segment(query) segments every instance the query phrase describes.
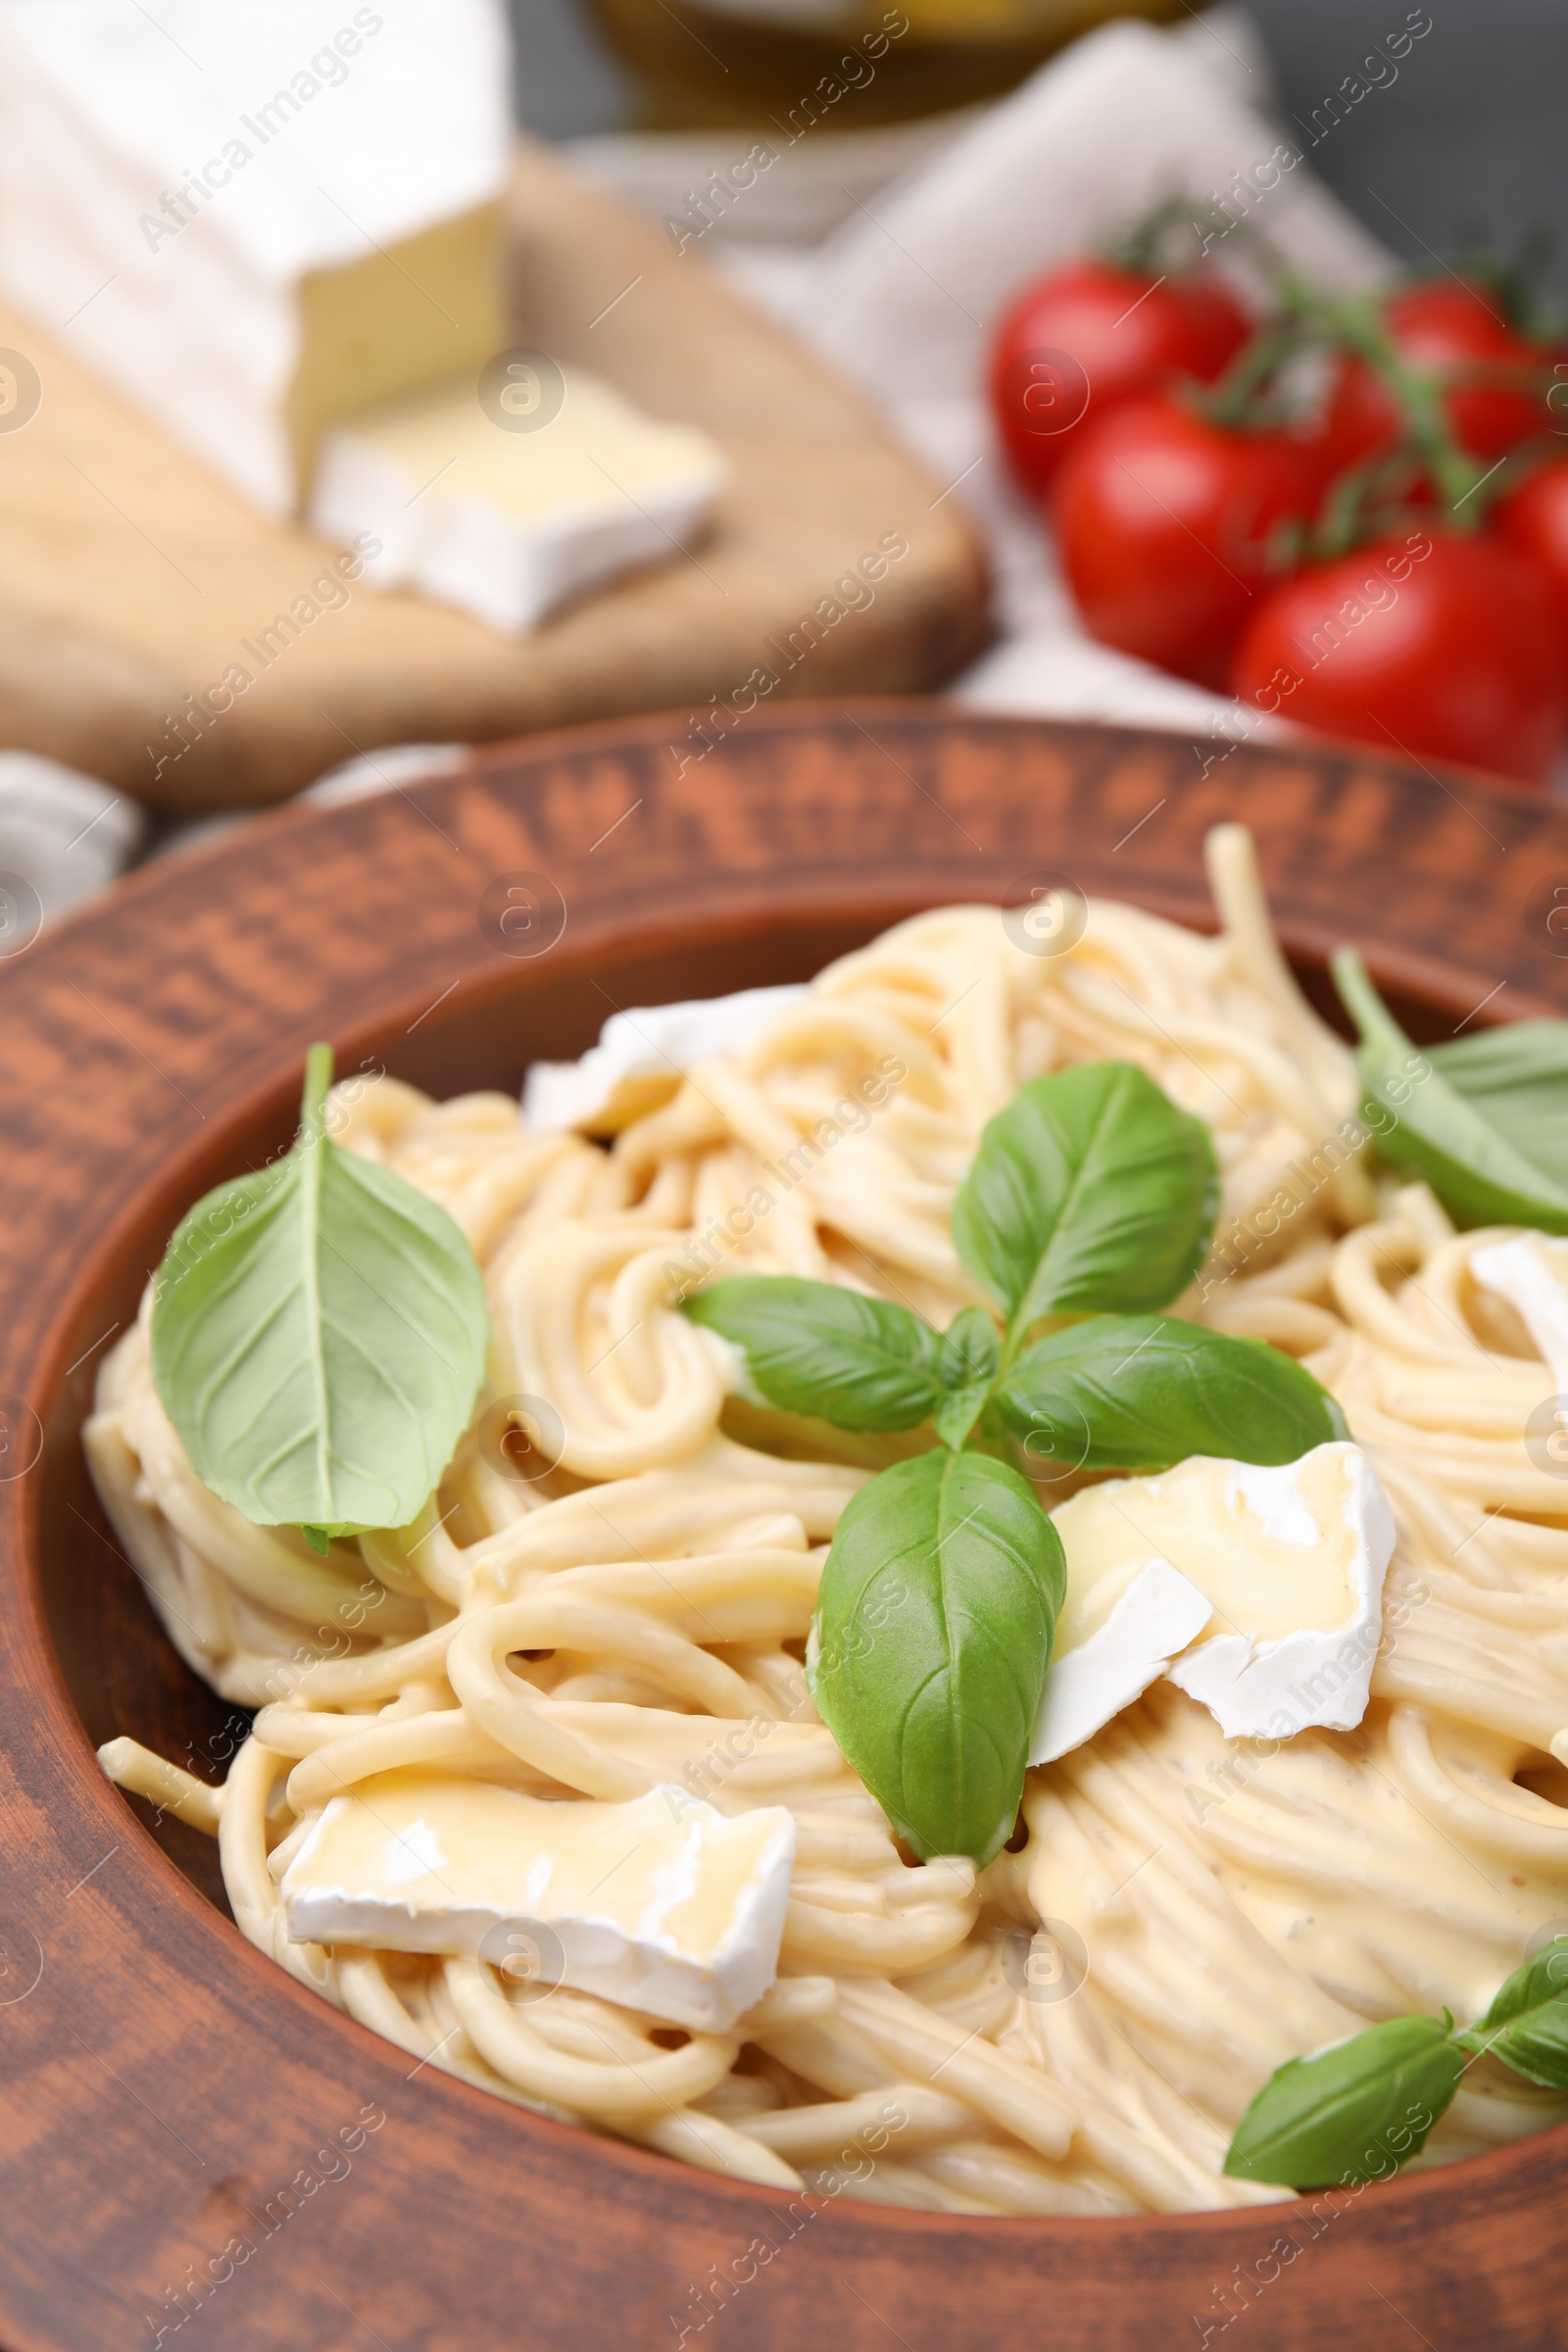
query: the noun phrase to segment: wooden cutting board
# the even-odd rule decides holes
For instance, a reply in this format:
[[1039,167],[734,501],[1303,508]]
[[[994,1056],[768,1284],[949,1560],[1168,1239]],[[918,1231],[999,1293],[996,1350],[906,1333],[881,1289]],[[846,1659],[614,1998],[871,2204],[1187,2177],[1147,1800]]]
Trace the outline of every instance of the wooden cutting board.
[[[310,594],[334,551],[300,528],[267,520],[72,362],[69,325],[47,341],[33,322],[0,311],[0,347],[22,351],[41,376],[42,403],[24,427],[0,434],[0,742],[43,752],[166,808],[200,809],[284,798],[355,752],[396,742],[488,741],[594,716],[672,709],[672,765],[743,721],[760,698],[933,688],[980,648],[986,629],[982,560],[956,505],[888,438],[868,405],[708,270],[533,144],[520,149],[509,207],[510,301],[517,339],[601,373],[657,416],[703,425],[725,450],[734,472],[710,537],[693,552],[578,601],[524,638],[507,638],[425,597],[354,586],[343,604]],[[208,728],[169,724],[236,665],[251,678]],[[258,634],[301,601],[322,608],[265,667]],[[894,541],[907,546],[877,583],[833,593],[853,567]]]

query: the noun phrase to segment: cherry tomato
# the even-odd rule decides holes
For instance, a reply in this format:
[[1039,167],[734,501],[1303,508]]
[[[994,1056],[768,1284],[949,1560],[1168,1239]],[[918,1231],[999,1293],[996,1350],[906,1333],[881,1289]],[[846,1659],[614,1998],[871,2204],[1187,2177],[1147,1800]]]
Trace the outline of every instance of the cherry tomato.
[[1224,685],[1233,644],[1270,571],[1270,543],[1283,517],[1310,518],[1316,504],[1318,472],[1297,440],[1280,432],[1230,431],[1209,423],[1169,396],[1123,404],[1070,455],[1057,486],[1054,516],[1063,567],[1088,630],[1102,641],[1205,685]]
[[1083,428],[1130,398],[1160,389],[1179,373],[1206,383],[1216,378],[1252,331],[1249,317],[1221,279],[1207,271],[1161,279],[1087,260],[1050,274],[1025,288],[1004,316],[994,338],[990,379],[992,404],[1008,460],[1019,484],[1036,495],[1043,492]]
[[1534,783],[1544,780],[1560,749],[1565,725],[1564,669],[1542,575],[1529,558],[1495,541],[1418,528],[1301,571],[1271,592],[1250,620],[1237,651],[1232,683],[1239,698],[1298,722],[1389,751],[1459,762]]
[[1534,558],[1550,583],[1563,648],[1568,655],[1568,456],[1541,466],[1515,489],[1498,499],[1491,520],[1503,539]]
[[[1477,459],[1494,460],[1553,421],[1546,405],[1552,350],[1514,331],[1487,290],[1454,281],[1413,287],[1392,298],[1385,308],[1386,323],[1401,355],[1413,365],[1455,379],[1445,401],[1448,423],[1458,443]],[[1395,398],[1367,363],[1347,354],[1334,363],[1322,407],[1305,436],[1318,457],[1325,481],[1403,438],[1403,423]],[[1466,370],[1479,367],[1496,372],[1496,380],[1464,383]]]
[[1321,408],[1303,437],[1318,463],[1324,483],[1400,439],[1401,422],[1393,398],[1376,374],[1359,359],[1343,354],[1334,361]]
[[[1479,459],[1494,459],[1548,423],[1542,373],[1551,363],[1548,350],[1516,331],[1503,317],[1499,301],[1484,288],[1453,279],[1414,286],[1391,299],[1385,310],[1389,328],[1402,355],[1414,365],[1455,376],[1455,388],[1447,392],[1446,404],[1451,429],[1462,446]],[[1483,367],[1496,378],[1461,386],[1466,369]]]

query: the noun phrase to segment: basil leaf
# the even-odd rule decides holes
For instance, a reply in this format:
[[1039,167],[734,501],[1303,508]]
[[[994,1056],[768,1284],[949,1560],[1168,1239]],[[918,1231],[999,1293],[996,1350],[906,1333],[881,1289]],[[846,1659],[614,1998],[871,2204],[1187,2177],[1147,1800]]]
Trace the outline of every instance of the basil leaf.
[[959,1255],[1019,1332],[1054,1310],[1136,1310],[1162,1306],[1178,1294],[1200,1264],[1212,1227],[1219,1193],[1213,1147],[1203,1122],[1178,1110],[1155,1083],[1131,1063],[1108,1061],[1065,1069],[1028,1083],[984,1129],[978,1153],[956,1197],[951,1229]]
[[1467,2062],[1450,2035],[1450,2021],[1413,2016],[1375,2026],[1323,2052],[1282,2065],[1251,2102],[1236,2131],[1223,2169],[1228,2176],[1306,2189],[1386,2178],[1424,2146],[1428,2133],[1451,2100]]
[[1054,1459],[1078,1468],[1157,1469],[1199,1453],[1263,1464],[1287,1464],[1320,1445],[1348,1436],[1339,1404],[1299,1363],[1262,1341],[1229,1336],[1176,1318],[1097,1316],[1055,1332],[1031,1347],[1008,1373],[995,1396],[997,1413],[1032,1461]]
[[1506,1980],[1484,2016],[1473,2029],[1457,2037],[1465,2048],[1478,2052],[1489,2051],[1532,2082],[1559,2090],[1568,2089],[1568,1938],[1558,1938]]
[[684,1300],[685,1314],[744,1349],[755,1386],[769,1402],[795,1413],[819,1416],[849,1431],[895,1431],[912,1428],[930,1417],[943,1394],[937,1368],[942,1344],[938,1334],[911,1310],[859,1293],[797,1277],[736,1275]]
[[332,1070],[330,1049],[316,1045],[308,1057],[300,1136],[285,1159],[210,1192],[177,1227],[158,1273],[150,1334],[154,1385],[200,1479],[258,1525],[302,1524],[323,1537],[408,1524],[434,1489],[469,1417],[482,1376],[489,1328],[482,1280],[470,1248],[447,1212],[391,1170],[340,1149],[324,1132],[323,1104]]
[[1001,1343],[992,1319],[982,1308],[961,1309],[944,1336],[937,1365],[938,1377],[947,1393],[937,1406],[933,1417],[938,1436],[952,1448],[961,1447],[990,1396],[1000,1368]]
[[[1568,1152],[1562,1149],[1564,1057],[1555,1023],[1528,1024],[1535,1037],[1505,1029],[1422,1054],[1394,1021],[1355,952],[1342,947],[1332,960],[1336,986],[1360,1034],[1357,1065],[1372,1107],[1393,1113],[1392,1123],[1375,1121],[1382,1157],[1424,1178],[1460,1226],[1516,1225],[1568,1234]],[[1431,1074],[1415,1079],[1424,1058]]]
[[1568,1021],[1541,1020],[1515,1023],[1423,1049],[1432,1065],[1466,1101],[1559,1184],[1568,1184]]
[[958,1852],[986,1864],[1012,1832],[1065,1582],[1061,1540],[1019,1473],[986,1455],[942,1449],[883,1471],[853,1498],[841,1520],[824,1571],[807,1662],[815,1704],[842,1750],[907,1843],[921,1856]]

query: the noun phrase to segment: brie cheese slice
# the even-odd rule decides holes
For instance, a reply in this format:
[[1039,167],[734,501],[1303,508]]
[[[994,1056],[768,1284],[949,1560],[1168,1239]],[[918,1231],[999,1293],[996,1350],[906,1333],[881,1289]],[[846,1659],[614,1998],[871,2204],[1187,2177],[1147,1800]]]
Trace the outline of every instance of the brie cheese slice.
[[1487,1245],[1473,1251],[1470,1261],[1472,1275],[1481,1285],[1515,1308],[1560,1392],[1568,1392],[1568,1242],[1531,1231],[1507,1242]]
[[368,408],[346,420],[323,440],[310,510],[311,525],[325,537],[353,546],[368,533],[382,545],[365,576],[378,586],[414,585],[506,633],[529,629],[565,599],[628,568],[665,562],[697,536],[727,474],[716,445],[694,428],[654,421],[597,377],[575,369],[564,376],[564,402],[537,430],[511,430],[487,412],[472,373]]
[[1194,1460],[1149,1485],[1164,1487],[1164,1549],[1214,1603],[1213,1631],[1170,1667],[1167,1679],[1209,1707],[1227,1738],[1288,1738],[1310,1726],[1352,1730],[1365,1714],[1382,1627],[1382,1590],[1396,1536],[1392,1511],[1366,1454],[1348,1442],[1334,1442],[1281,1467]]
[[1052,1514],[1067,1555],[1067,1592],[1030,1760],[1048,1762],[1089,1737],[1161,1675],[1208,1707],[1227,1738],[1293,1736],[1311,1725],[1350,1730],[1365,1712],[1381,1632],[1381,1592],[1396,1539],[1392,1512],[1367,1456],[1352,1444],[1336,1441],[1281,1467],[1197,1457],[1156,1476],[1108,1482],[1085,1490]]
[[444,0],[440,9],[350,5],[326,14],[316,0],[213,7],[210,1],[8,0],[0,12],[0,294],[267,513],[298,508],[323,427],[364,403],[466,369],[474,374],[509,341],[500,298],[499,222],[512,156],[508,40],[499,0]]
[[1147,1689],[1207,1625],[1213,1611],[1205,1593],[1146,1545],[1144,1559],[1099,1544],[1088,1528],[1075,1536],[1070,1519],[1076,1505],[1108,1491],[1101,1487],[1087,1491],[1053,1514],[1063,1540],[1067,1562],[1067,1594],[1029,1755],[1030,1764],[1049,1763],[1087,1740]]
[[677,1788],[659,1788],[630,1803],[546,1802],[504,1788],[412,1768],[375,1775],[328,1803],[289,1861],[279,1886],[289,1936],[296,1941],[429,1953],[475,1954],[545,1990],[559,1982],[697,2032],[723,2032],[774,1983],[794,1857],[795,1824],[787,1809],[767,1806],[730,1819]]
[[774,1016],[800,1004],[810,993],[805,983],[745,990],[724,997],[618,1011],[606,1022],[598,1044],[574,1063],[534,1063],[527,1072],[522,1097],[522,1121],[530,1133],[578,1128],[600,1134],[614,1132],[671,1098],[687,1070],[708,1057],[737,1054],[753,1042]]

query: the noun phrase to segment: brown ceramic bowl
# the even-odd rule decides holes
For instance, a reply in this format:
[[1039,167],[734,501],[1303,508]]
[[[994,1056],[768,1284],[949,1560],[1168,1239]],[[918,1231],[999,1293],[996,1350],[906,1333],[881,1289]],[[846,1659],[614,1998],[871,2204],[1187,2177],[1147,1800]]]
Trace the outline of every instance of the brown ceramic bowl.
[[[940,2217],[838,2202],[800,2206],[516,2111],[406,2057],[321,2004],[248,1945],[225,1915],[212,1846],[107,1786],[91,1745],[122,1730],[213,1773],[242,1727],[175,1659],[91,1496],[77,1442],[101,1350],[126,1319],[177,1215],[201,1191],[288,1139],[306,1044],[329,1036],[345,1069],[371,1053],[434,1093],[517,1084],[527,1060],[584,1049],[613,1006],[802,977],[901,915],[941,901],[1019,899],[1042,868],[1204,926],[1201,834],[1226,815],[1251,823],[1288,950],[1321,998],[1324,951],[1349,937],[1421,1035],[1568,1004],[1568,812],[1539,799],[1425,777],[1352,751],[1237,749],[1216,764],[1177,736],[976,718],[914,704],[760,712],[702,763],[677,772],[672,723],[645,720],[486,753],[457,776],[340,808],[287,808],[203,854],[149,868],[0,968],[0,1390],[5,1477],[0,1486],[0,2339],[13,2352],[207,2343],[233,2352],[697,2345],[967,2352],[1012,2342],[1106,2352],[1219,2340],[1228,2310],[1253,2347],[1422,2342],[1443,2352],[1561,2345],[1568,2132],[1317,2207],[1078,2224]],[[341,2167],[315,2157],[367,2111],[385,2119]],[[532,891],[533,928],[498,927],[511,887]]]

